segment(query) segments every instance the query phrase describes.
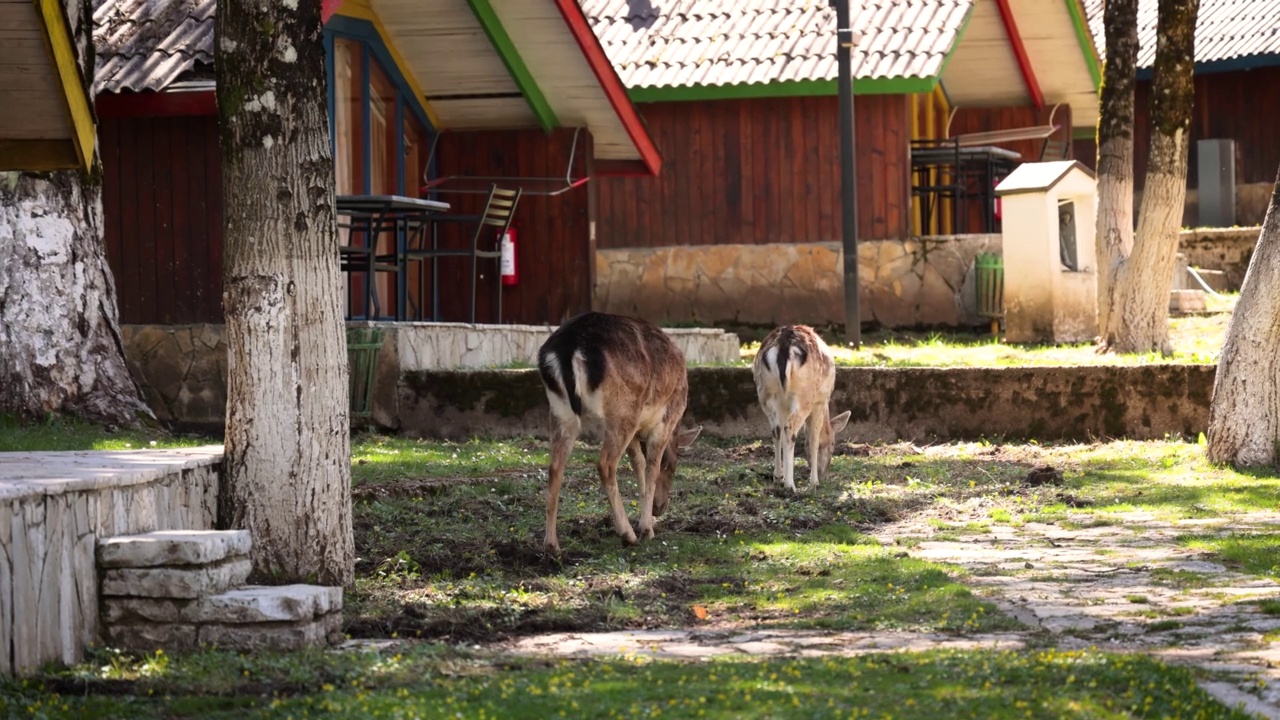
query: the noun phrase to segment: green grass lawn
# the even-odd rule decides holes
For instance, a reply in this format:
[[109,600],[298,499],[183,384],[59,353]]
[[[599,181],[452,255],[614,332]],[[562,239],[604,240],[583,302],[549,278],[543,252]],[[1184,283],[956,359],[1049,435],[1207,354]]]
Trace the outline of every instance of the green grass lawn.
[[92,663],[25,681],[0,681],[0,716],[38,719],[285,718],[610,718],[614,717],[743,718],[984,718],[1246,718],[1216,701],[1197,686],[1192,672],[1142,656],[1083,651],[939,651],[775,660],[714,659],[701,663],[655,661],[637,657],[590,661],[550,660],[495,656],[427,644],[410,644],[389,650],[245,655],[209,651],[177,659],[158,654],[135,659],[103,653]]

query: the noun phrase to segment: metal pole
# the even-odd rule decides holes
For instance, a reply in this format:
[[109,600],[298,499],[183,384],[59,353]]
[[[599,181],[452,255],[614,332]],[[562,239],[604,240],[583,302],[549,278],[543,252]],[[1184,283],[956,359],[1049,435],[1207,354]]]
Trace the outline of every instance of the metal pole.
[[854,116],[853,75],[851,52],[855,39],[851,25],[850,0],[828,0],[835,7],[837,16],[837,35],[838,87],[840,114],[841,201],[843,263],[845,304],[845,335],[847,342],[855,348],[861,347],[857,239],[856,176],[856,146]]

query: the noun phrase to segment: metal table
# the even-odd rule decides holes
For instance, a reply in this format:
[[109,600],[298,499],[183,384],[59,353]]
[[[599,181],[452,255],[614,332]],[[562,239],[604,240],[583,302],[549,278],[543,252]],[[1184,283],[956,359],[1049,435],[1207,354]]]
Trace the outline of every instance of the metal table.
[[[953,198],[957,212],[964,212],[963,202],[970,198],[978,199],[982,207],[982,232],[995,232],[994,204],[994,188],[997,180],[1011,172],[1021,160],[1021,153],[995,146],[963,146],[953,139],[936,141],[913,141],[911,160],[913,177],[912,194],[921,197],[925,218],[931,218],[934,201],[944,196]],[[932,179],[936,174],[950,170],[951,182],[935,183]]]
[[[350,311],[351,299],[348,292],[348,319],[381,319],[381,309],[375,284],[375,272],[394,272],[396,279],[396,306],[392,317],[396,320],[404,320],[407,306],[406,237],[412,232],[422,233],[436,214],[447,212],[451,207],[449,203],[397,195],[340,195],[336,197],[336,213],[349,219],[345,222],[339,219],[338,226],[350,230],[349,244],[338,247],[341,253],[357,258],[353,265],[364,268],[365,279],[364,318],[354,318]],[[377,252],[378,238],[384,232],[394,232],[396,244],[394,256],[379,256]],[[365,234],[365,245],[355,245],[354,237],[361,232]]]

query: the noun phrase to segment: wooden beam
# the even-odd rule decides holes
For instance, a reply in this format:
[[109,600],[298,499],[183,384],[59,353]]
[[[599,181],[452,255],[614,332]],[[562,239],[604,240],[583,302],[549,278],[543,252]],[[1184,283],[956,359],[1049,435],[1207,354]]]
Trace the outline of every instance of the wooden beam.
[[[74,144],[80,167],[88,171],[93,161],[96,138],[96,127],[86,88],[82,82],[82,75],[70,34],[65,14],[60,0],[34,0],[37,6],[41,23],[45,32],[51,57],[55,64],[73,126]],[[76,167],[74,161],[69,167]]]
[[1020,35],[1008,0],[995,0],[1012,49],[1016,59],[1027,90],[1033,104],[1037,110],[1043,109],[1045,105],[1044,97]]
[[543,129],[548,132],[558,127],[560,123],[553,109],[517,49],[513,41],[488,0],[468,0],[468,4],[517,86],[520,90]]
[[0,168],[18,170],[29,172],[43,172],[76,168],[79,164],[79,151],[72,140],[34,140],[0,140]]

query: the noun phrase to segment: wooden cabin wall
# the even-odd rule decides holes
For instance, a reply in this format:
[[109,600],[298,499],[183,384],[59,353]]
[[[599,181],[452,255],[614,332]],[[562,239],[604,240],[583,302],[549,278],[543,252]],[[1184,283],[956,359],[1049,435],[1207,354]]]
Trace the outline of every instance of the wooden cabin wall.
[[[503,288],[502,323],[554,324],[590,308],[593,261],[590,248],[588,198],[591,182],[556,196],[524,195],[519,202],[512,226],[516,228],[518,285]],[[549,134],[539,130],[452,131],[441,133],[436,149],[437,175],[564,178],[575,138],[573,129],[560,129]],[[470,260],[448,258],[439,260],[441,321],[467,321],[470,316]],[[482,278],[478,284],[476,321],[483,323],[495,322],[495,292],[498,275],[497,260],[480,260]],[[485,196],[452,192],[463,188],[474,189],[484,186],[478,181],[460,181],[442,183],[437,198],[452,204],[451,213],[479,214]],[[440,247],[469,247],[473,224],[440,225]],[[573,177],[585,177],[589,171],[592,149],[590,133],[583,128],[578,138]],[[529,182],[525,190],[546,191],[563,187],[563,183]],[[416,272],[410,279],[410,292],[417,292]],[[511,187],[513,183],[498,181],[499,186]],[[425,285],[430,298],[429,276]],[[487,232],[496,238],[496,228]],[[430,312],[429,301],[423,306]]]
[[[687,245],[837,242],[841,239],[839,143],[839,113],[837,97],[796,97],[690,102],[645,103],[637,106],[664,159],[660,177],[599,178],[598,242],[601,249]],[[910,130],[908,95],[857,96],[856,121],[859,239],[901,238],[906,236],[910,211],[908,150]]]
[[122,324],[222,323],[223,207],[217,120],[216,115],[159,117],[100,117],[98,128],[103,169],[104,236],[109,264],[115,278]]
[[[1052,105],[1038,110],[1033,107],[957,108],[951,120],[948,137],[971,133],[1008,130],[1052,124],[1060,127],[1048,140],[1067,143],[1068,158],[1072,157],[1074,146],[1072,142],[1072,118],[1070,106],[1063,104],[1054,109]],[[1021,155],[1021,162],[1040,162],[1046,143],[1044,139],[1004,142],[994,142],[988,144],[1017,152]],[[980,200],[968,200],[965,216],[962,222],[958,222],[955,229],[957,233],[982,233]]]
[[[1273,118],[1280,115],[1280,66],[1242,71],[1199,75],[1194,78],[1195,91],[1188,161],[1187,188],[1197,188],[1198,182],[1197,141],[1203,139],[1234,139],[1237,145],[1236,166],[1238,183],[1274,183],[1280,160],[1280,133],[1275,132]],[[1150,137],[1150,81],[1137,81],[1135,90],[1135,189],[1141,189],[1145,183]],[[1096,163],[1096,145],[1093,139],[1076,140],[1077,157],[1092,169]]]

